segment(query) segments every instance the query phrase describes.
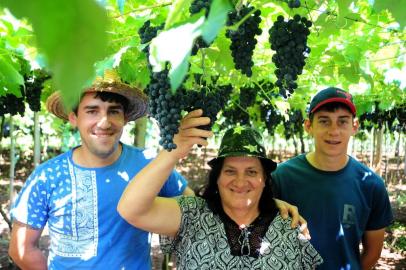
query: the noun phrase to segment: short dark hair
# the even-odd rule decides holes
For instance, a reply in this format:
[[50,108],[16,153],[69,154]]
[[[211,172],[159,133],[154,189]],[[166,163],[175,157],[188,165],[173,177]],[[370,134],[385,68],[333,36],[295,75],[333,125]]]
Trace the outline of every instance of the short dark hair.
[[[129,100],[125,97],[119,94],[110,92],[96,91],[98,92],[93,92],[94,96],[94,98],[98,98],[104,102],[111,102],[117,103],[123,106],[124,114],[125,115],[127,115],[128,111],[129,104]],[[77,104],[73,109],[72,111],[77,115],[78,108],[79,104]],[[82,100],[83,96],[89,92],[84,92],[86,93],[83,93],[80,100]]]
[[352,114],[352,113],[349,107],[344,104],[340,102],[332,102],[324,105],[323,105],[315,111],[314,112],[309,114],[309,118],[311,122],[312,122],[314,118],[314,114],[319,111],[335,112],[336,110],[341,109],[347,110],[348,112]]
[[[218,158],[214,164],[212,164],[212,168],[209,173],[208,182],[201,196],[204,198],[207,203],[209,208],[215,213],[218,214],[223,212],[220,195],[218,189],[217,181],[221,173],[222,168],[224,163],[224,158]],[[273,194],[271,186],[272,177],[271,176],[272,169],[267,167],[264,161],[260,159],[262,166],[264,170],[265,180],[265,186],[260,198],[259,205],[259,209],[260,213],[269,214],[274,213],[277,208],[275,202],[273,198]]]

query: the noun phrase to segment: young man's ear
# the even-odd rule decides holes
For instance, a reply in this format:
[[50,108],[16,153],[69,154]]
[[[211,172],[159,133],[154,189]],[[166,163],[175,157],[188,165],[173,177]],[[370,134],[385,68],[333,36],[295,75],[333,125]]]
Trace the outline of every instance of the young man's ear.
[[306,120],[305,118],[304,124],[304,128],[307,133],[311,136],[312,136],[311,120],[308,117]]
[[77,124],[77,117],[75,113],[74,112],[70,112],[68,116],[69,117],[69,121],[72,126],[72,127],[76,128]]
[[359,122],[358,118],[355,117],[353,120],[353,124],[352,129],[353,127],[353,134],[351,135],[355,135],[355,134],[358,130],[359,126]]

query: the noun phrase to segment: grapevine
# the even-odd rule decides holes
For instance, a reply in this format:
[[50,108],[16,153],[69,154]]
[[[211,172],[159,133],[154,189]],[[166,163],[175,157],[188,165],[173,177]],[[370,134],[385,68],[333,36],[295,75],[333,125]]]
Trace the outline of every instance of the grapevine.
[[[227,30],[226,37],[230,38],[231,42],[230,48],[235,66],[235,68],[241,70],[241,72],[249,77],[253,76],[252,75],[252,67],[254,64],[253,59],[252,61],[253,52],[257,43],[255,36],[260,35],[262,31],[259,26],[261,19],[261,10],[256,10],[240,25],[237,30]],[[246,6],[244,4],[240,10],[235,10],[229,13],[228,18],[227,25],[230,26],[236,24],[255,9],[253,6]]]
[[210,130],[217,118],[217,115],[220,110],[223,109],[232,91],[232,85],[225,85],[223,86],[218,86],[215,91],[209,91],[208,87],[204,87],[199,91],[185,91],[183,98],[184,106],[184,110],[188,112],[197,109],[203,109],[203,116],[206,116],[210,118],[210,124],[202,127],[203,129]]
[[277,20],[269,31],[269,41],[271,44],[271,49],[277,52],[271,57],[276,66],[275,74],[277,78],[276,84],[280,91],[280,95],[286,98],[289,95],[293,93],[298,86],[296,81],[298,77],[302,72],[306,59],[310,53],[310,49],[307,45],[307,37],[311,34],[309,29],[312,25],[312,22],[303,17],[297,14],[291,19],[286,22],[282,15],[278,16]]
[[299,110],[291,110],[293,111],[289,111],[289,119],[283,121],[284,127],[284,131],[285,137],[287,140],[291,138],[295,134],[303,134],[303,116],[301,111]]
[[42,70],[36,70],[32,72],[30,76],[25,78],[25,87],[26,100],[29,105],[30,109],[34,112],[37,112],[41,110],[41,94],[43,87],[43,83],[47,80],[51,78],[51,76]]
[[300,0],[286,0],[284,1],[288,4],[289,8],[298,8],[302,5],[301,4]]
[[220,86],[214,91],[210,91],[207,87],[203,86],[200,91],[186,90],[182,88],[178,89],[175,94],[171,92],[168,76],[168,69],[157,73],[153,73],[150,83],[147,88],[149,99],[149,111],[151,116],[156,119],[160,130],[160,145],[165,149],[169,151],[176,148],[176,144],[173,143],[173,137],[178,131],[180,120],[182,116],[182,111],[189,112],[196,109],[203,109],[203,116],[208,116],[211,120],[210,124],[201,128],[210,130],[216,120],[218,112],[224,107],[232,90],[231,85]]
[[406,116],[404,107],[398,107],[388,110],[383,111],[379,109],[379,104],[377,103],[374,110],[370,112],[367,112],[359,116],[360,129],[364,130],[371,131],[373,127],[381,128],[385,127],[392,132],[396,131],[401,132],[406,132]]
[[[138,31],[138,34],[141,40],[141,44],[146,44],[150,42],[151,40],[157,36],[158,32],[159,31],[163,29],[163,24],[162,24],[159,26],[152,26],[150,20],[148,20],[144,22],[144,23]],[[149,45],[142,50],[142,51],[146,53],[148,58],[149,52]]]
[[4,116],[6,114],[14,115],[19,114],[23,116],[25,111],[24,100],[24,91],[22,85],[20,88],[21,97],[18,97],[12,94],[7,94],[4,96],[0,96],[0,116]]
[[262,121],[264,122],[269,134],[274,134],[276,127],[283,121],[283,117],[282,116],[279,112],[280,111],[276,110],[272,104],[261,104],[260,108]]
[[[193,0],[189,9],[191,15],[198,13],[203,9],[205,9],[205,17],[207,18],[209,13],[212,0]],[[202,37],[198,37],[195,41],[192,50],[191,55],[196,55],[199,49],[202,48],[207,48],[211,45],[204,41]]]

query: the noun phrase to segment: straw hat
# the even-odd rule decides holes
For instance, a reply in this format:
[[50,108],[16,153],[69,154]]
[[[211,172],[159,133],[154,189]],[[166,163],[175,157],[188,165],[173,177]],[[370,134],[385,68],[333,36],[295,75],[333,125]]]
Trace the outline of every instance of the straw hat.
[[[118,94],[124,96],[129,102],[128,110],[127,113],[128,121],[132,121],[137,119],[145,115],[147,111],[147,96],[139,89],[123,83],[116,80],[109,79],[103,78],[105,79],[96,79],[95,83],[91,86],[83,91],[83,93],[105,92],[109,92]],[[59,118],[68,121],[68,117],[69,111],[65,110],[60,92],[58,90],[48,97],[46,104],[47,110],[52,113]]]

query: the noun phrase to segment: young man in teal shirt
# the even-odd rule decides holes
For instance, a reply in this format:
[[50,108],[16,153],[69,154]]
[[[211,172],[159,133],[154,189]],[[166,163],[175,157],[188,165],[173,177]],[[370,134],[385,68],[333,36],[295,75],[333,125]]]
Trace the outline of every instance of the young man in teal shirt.
[[[311,236],[311,242],[324,259],[324,263],[317,268],[329,270],[348,269],[371,269],[379,259],[383,244],[385,227],[391,224],[393,218],[389,198],[382,179],[367,167],[347,154],[348,142],[358,129],[358,123],[355,118],[356,108],[350,94],[338,88],[331,87],[321,91],[315,95],[310,104],[309,115],[304,124],[306,131],[313,137],[314,145],[314,151],[293,158],[279,165],[273,176],[274,193],[276,197],[297,206],[302,216],[307,220]],[[362,252],[358,247],[362,242]]]

